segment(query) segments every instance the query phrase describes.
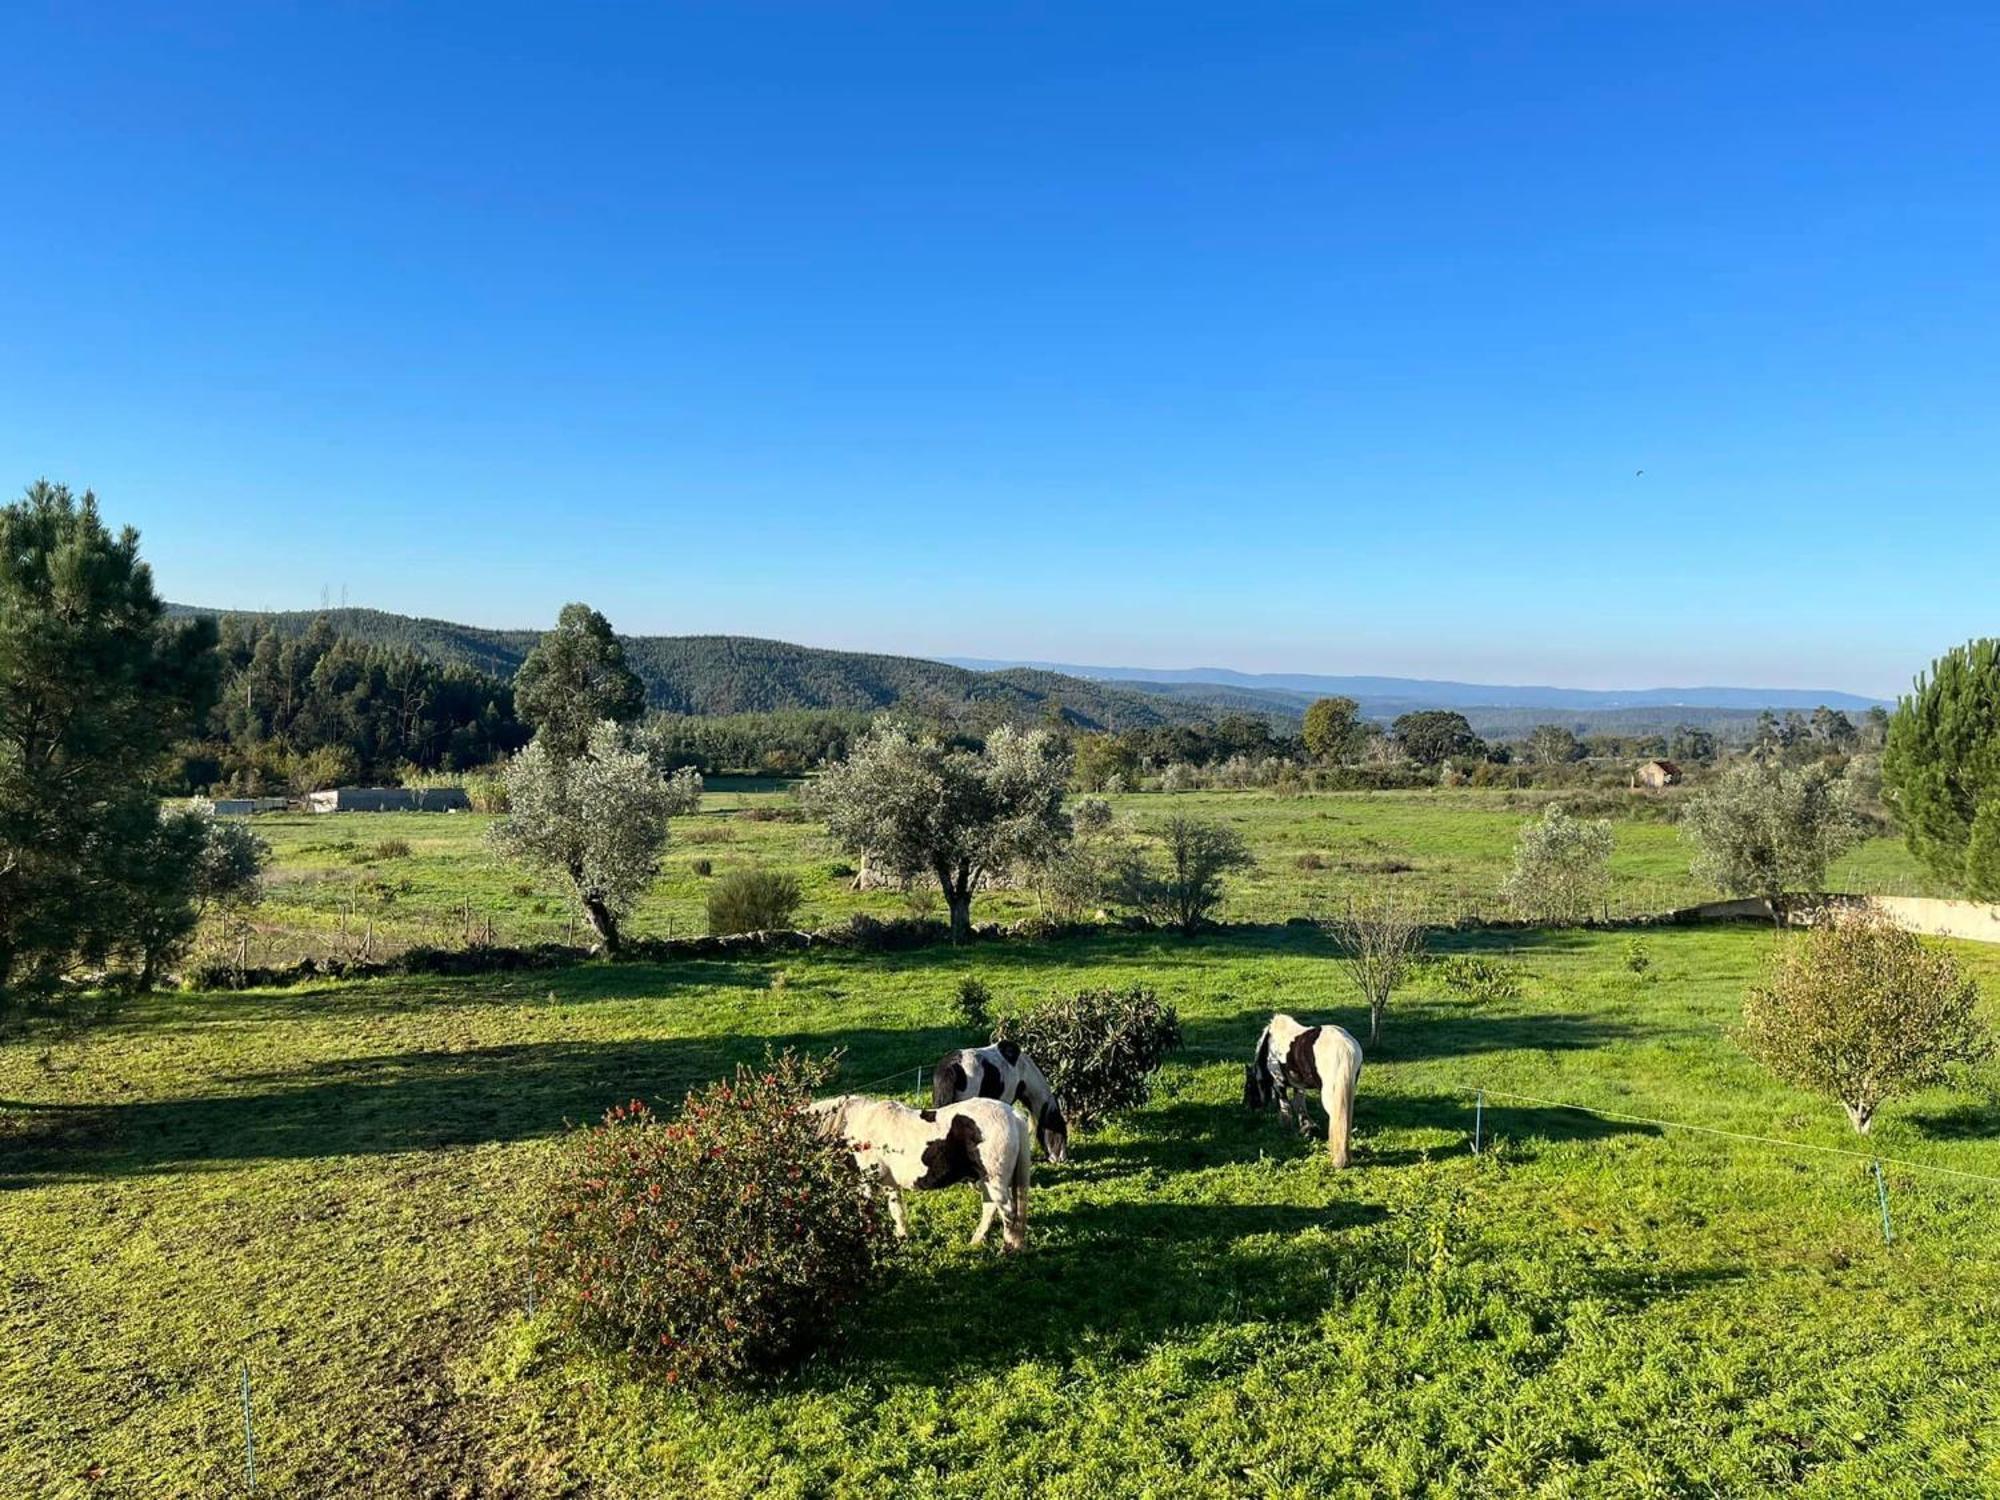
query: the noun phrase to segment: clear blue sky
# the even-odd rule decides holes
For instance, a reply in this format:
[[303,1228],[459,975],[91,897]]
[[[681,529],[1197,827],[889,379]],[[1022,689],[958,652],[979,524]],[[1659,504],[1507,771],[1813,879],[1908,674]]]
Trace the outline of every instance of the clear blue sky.
[[1633,686],[1715,681],[1895,692],[1940,648],[2000,627],[2000,11],[1991,6],[1666,4],[760,5],[9,5],[0,19],[8,98],[0,117],[0,480],[94,486],[112,519],[136,524],[169,598],[253,608],[338,600],[495,624],[538,624],[583,597],[630,631],[725,631],[911,652]]

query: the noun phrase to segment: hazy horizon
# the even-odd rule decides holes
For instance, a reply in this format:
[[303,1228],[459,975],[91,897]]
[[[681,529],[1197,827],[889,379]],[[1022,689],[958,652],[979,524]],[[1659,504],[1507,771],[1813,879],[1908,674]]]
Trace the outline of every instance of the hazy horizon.
[[[1834,681],[1725,681],[1717,679],[1653,682],[1627,678],[1595,682],[1559,681],[1547,678],[1505,679],[1445,672],[1381,671],[1370,665],[1275,659],[1268,665],[1251,666],[1224,660],[1088,660],[980,650],[939,651],[898,644],[874,644],[837,636],[817,639],[750,628],[651,630],[635,629],[615,617],[611,623],[620,634],[634,636],[732,636],[785,641],[814,648],[917,658],[955,664],[1026,665],[1053,669],[1134,670],[1165,672],[1211,671],[1269,676],[1373,677],[1500,687],[1544,687],[1568,690],[1652,692],[1723,688],[1838,692],[1893,702],[1907,687],[1880,694]],[[419,617],[490,630],[542,630],[554,625],[554,611],[546,620],[521,620],[502,613],[489,618],[441,614],[433,610],[394,609],[332,594],[303,605],[255,604],[180,597],[164,587],[163,595],[179,606],[221,612],[305,614],[352,609]]]

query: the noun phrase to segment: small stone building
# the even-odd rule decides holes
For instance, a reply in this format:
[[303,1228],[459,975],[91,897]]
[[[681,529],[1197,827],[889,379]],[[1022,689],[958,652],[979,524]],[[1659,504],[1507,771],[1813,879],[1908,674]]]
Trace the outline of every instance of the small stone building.
[[317,813],[362,811],[373,812],[399,811],[448,812],[468,811],[472,805],[463,789],[453,787],[425,788],[349,788],[311,792],[306,799],[308,810]]
[[1678,784],[1682,779],[1681,769],[1673,762],[1662,759],[1655,759],[1643,763],[1635,770],[1633,778],[1634,785],[1657,789]]

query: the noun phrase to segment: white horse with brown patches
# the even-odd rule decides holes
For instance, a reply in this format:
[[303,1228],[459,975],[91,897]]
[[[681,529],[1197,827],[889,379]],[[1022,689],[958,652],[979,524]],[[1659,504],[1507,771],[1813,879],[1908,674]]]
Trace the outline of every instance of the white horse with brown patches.
[[1028,1110],[1043,1154],[1052,1163],[1066,1160],[1067,1126],[1060,1099],[1033,1058],[1012,1040],[1003,1040],[986,1047],[962,1049],[947,1055],[934,1067],[933,1104],[939,1107],[975,1098],[992,1098],[1008,1104],[1018,1103]]
[[1316,1093],[1329,1118],[1328,1149],[1334,1167],[1347,1167],[1354,1101],[1363,1062],[1362,1049],[1353,1036],[1338,1026],[1307,1026],[1287,1014],[1277,1014],[1261,1032],[1253,1059],[1246,1067],[1244,1102],[1248,1108],[1261,1109],[1277,1098],[1281,1119],[1303,1131],[1310,1127],[1309,1117],[1299,1102],[1300,1096]]
[[1011,1253],[1025,1247],[1031,1149],[1026,1125],[1010,1106],[993,1099],[974,1099],[940,1108],[917,1110],[892,1100],[846,1095],[818,1101],[812,1106],[828,1134],[843,1140],[853,1154],[867,1184],[883,1187],[896,1236],[907,1239],[908,1229],[901,1197],[903,1190],[930,1191],[965,1182],[977,1184],[985,1207],[969,1243],[982,1245],[996,1217],[1003,1219],[1003,1249]]

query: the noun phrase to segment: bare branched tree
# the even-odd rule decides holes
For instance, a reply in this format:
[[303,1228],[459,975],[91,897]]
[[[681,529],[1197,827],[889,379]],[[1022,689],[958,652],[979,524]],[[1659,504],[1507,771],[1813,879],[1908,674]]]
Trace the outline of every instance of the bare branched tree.
[[1359,898],[1350,896],[1343,911],[1319,919],[1319,924],[1339,946],[1347,973],[1370,1009],[1369,1045],[1379,1043],[1383,1016],[1396,989],[1421,953],[1425,929],[1419,909],[1390,896]]

